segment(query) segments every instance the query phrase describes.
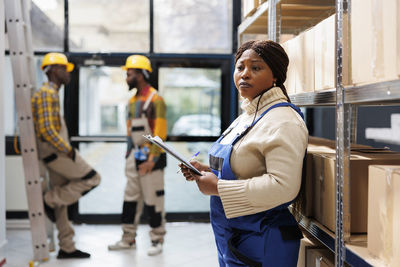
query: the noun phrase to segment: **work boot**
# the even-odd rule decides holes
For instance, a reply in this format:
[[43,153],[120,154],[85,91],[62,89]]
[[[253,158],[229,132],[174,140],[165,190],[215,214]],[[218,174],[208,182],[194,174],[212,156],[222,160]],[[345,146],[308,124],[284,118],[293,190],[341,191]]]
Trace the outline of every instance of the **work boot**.
[[108,245],[108,250],[117,250],[132,249],[136,249],[136,243],[135,238],[133,241],[129,242],[122,240],[118,241],[114,244]]
[[149,248],[147,252],[147,253],[149,256],[153,256],[161,253],[162,251],[162,245],[161,241],[157,241],[159,240],[155,241],[152,241],[152,245]]
[[65,259],[78,258],[76,259],[85,258],[89,258],[90,256],[90,254],[79,250],[76,250],[72,252],[68,253],[60,249],[58,255],[57,254],[57,259]]

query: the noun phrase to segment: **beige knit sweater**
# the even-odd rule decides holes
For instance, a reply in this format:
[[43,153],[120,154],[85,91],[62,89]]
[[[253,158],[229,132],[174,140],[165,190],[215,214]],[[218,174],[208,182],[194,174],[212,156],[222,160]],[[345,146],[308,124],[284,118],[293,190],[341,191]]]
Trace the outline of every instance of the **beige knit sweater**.
[[[302,163],[308,140],[308,133],[305,123],[295,110],[290,107],[279,107],[271,110],[241,139],[235,145],[231,153],[230,163],[237,180],[227,180],[219,179],[218,184],[218,190],[227,218],[234,218],[240,216],[252,214],[270,209],[292,200],[297,196],[301,183]],[[229,143],[236,134],[242,132],[246,125],[251,125],[259,96],[251,101],[245,99],[241,106],[244,111],[233,124],[239,122],[237,126],[225,137],[221,141],[222,145]],[[265,92],[260,101],[257,116],[274,104],[287,101],[279,86]]]

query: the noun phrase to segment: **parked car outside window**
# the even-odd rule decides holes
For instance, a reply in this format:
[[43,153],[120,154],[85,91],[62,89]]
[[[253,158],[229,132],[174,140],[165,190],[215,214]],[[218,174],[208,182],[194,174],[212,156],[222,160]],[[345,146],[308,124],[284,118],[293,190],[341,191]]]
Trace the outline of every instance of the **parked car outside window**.
[[189,115],[185,115],[180,117],[174,124],[170,134],[176,136],[176,135],[185,136],[219,136],[221,129],[221,123],[220,118],[214,115],[208,114],[193,114]]

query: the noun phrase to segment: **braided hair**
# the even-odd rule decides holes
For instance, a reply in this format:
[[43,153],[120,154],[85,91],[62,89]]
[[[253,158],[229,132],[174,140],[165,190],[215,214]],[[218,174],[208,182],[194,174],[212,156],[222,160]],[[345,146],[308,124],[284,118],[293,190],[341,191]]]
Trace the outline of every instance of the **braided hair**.
[[283,93],[286,97],[288,102],[291,102],[286,89],[283,83],[285,82],[286,78],[287,70],[289,62],[289,58],[283,48],[277,43],[273,41],[269,40],[251,40],[241,45],[237,51],[235,57],[235,64],[246,50],[251,49],[255,51],[264,61],[268,65],[276,79],[276,86],[280,87]]

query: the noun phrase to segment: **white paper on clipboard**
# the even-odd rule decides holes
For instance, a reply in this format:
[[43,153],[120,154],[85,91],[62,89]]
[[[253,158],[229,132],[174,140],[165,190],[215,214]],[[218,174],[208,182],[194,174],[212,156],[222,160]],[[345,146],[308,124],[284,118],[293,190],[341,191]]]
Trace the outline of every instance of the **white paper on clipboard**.
[[153,137],[150,135],[143,135],[145,138],[154,144],[158,146],[164,150],[175,158],[198,175],[202,175],[200,171],[195,168],[195,167],[182,157],[179,153],[162,141],[162,140],[159,136],[155,136]]

